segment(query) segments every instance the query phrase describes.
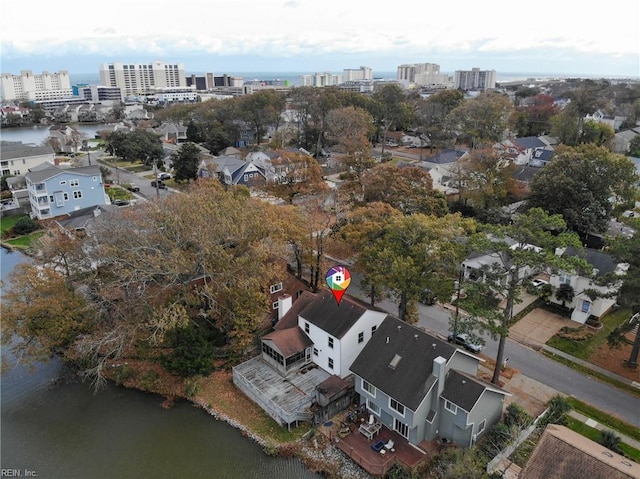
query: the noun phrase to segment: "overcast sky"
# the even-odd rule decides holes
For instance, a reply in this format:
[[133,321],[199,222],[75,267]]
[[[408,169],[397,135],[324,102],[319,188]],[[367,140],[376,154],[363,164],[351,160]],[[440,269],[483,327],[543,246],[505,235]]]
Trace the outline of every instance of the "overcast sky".
[[339,71],[364,65],[372,67],[375,73],[395,71],[400,63],[438,63],[444,73],[476,67],[504,72],[556,73],[568,75],[640,76],[640,9],[638,0],[619,0],[615,2],[575,2],[567,0],[539,0],[524,2],[510,0],[406,1],[346,0],[117,0],[79,2],[19,1],[0,2],[1,72],[18,74],[24,68],[35,72],[67,70],[71,73],[98,73],[100,63],[117,61],[150,63],[155,60],[184,64],[187,72],[235,73],[240,72],[306,72]]

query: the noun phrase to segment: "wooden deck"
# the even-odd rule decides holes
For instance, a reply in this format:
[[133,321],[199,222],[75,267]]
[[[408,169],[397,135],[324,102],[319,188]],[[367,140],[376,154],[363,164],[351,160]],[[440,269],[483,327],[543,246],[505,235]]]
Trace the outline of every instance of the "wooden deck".
[[234,384],[259,405],[280,424],[290,424],[298,420],[310,419],[311,415],[306,411],[315,399],[315,387],[331,375],[318,367],[309,369],[305,368],[286,377],[281,376],[278,372],[258,357],[256,357],[233,368]]
[[[344,452],[356,463],[373,476],[383,476],[396,461],[410,468],[424,460],[431,460],[438,452],[436,442],[430,443],[421,443],[421,446],[426,446],[426,451],[412,445],[403,437],[395,431],[389,430],[386,426],[382,426],[379,432],[371,440],[358,432],[359,424],[350,424],[350,433],[345,435],[345,424],[343,420],[344,415],[337,416],[330,426],[324,425],[318,428],[332,440],[333,444]],[[373,445],[379,441],[387,443],[390,439],[394,441],[394,451],[387,451],[384,455],[371,449]]]

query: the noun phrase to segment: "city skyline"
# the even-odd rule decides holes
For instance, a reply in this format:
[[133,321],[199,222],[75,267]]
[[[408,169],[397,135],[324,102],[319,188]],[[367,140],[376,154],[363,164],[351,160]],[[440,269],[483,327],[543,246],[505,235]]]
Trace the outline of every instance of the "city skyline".
[[437,63],[445,73],[474,68],[504,72],[552,73],[570,76],[640,76],[639,4],[634,0],[621,0],[614,9],[577,9],[571,4],[541,0],[529,6],[516,8],[505,0],[494,0],[491,5],[467,1],[437,5],[408,3],[384,10],[364,0],[311,2],[306,0],[274,0],[201,3],[195,0],[186,0],[178,5],[166,0],[155,1],[151,10],[144,2],[113,0],[105,10],[87,20],[87,12],[48,7],[31,9],[27,18],[21,5],[14,2],[2,4],[1,21],[2,72],[15,74],[23,70],[38,72],[66,70],[73,74],[98,72],[100,64],[118,61],[129,63],[150,63],[156,60],[184,64],[187,72],[308,72],[339,71],[364,65],[381,72],[394,72],[398,65],[409,63]]

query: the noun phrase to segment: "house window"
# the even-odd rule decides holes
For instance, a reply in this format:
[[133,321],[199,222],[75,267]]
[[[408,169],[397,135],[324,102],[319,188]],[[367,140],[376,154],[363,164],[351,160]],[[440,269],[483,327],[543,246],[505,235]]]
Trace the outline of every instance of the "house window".
[[49,197],[49,202],[52,203],[54,202],[54,197],[55,196],[51,195]]
[[373,402],[371,400],[367,399],[366,404],[368,409],[374,413],[379,416],[381,411],[379,406]]
[[361,385],[363,390],[370,394],[371,396],[376,397],[376,389],[373,385],[362,379],[362,383]]
[[69,182],[69,186],[72,187],[78,187],[79,185],[79,180],[77,179],[71,179]]
[[283,289],[283,285],[281,281],[280,283],[275,284],[270,286],[270,292],[271,294],[276,293],[282,290]]
[[244,176],[244,180],[245,182],[248,181],[248,176],[246,173]]
[[371,335],[374,336],[372,335],[376,332],[377,328],[377,325],[375,325],[371,327]]
[[334,364],[334,362],[332,358],[328,358],[328,368],[332,370],[333,370]]
[[566,273],[562,273],[559,277],[559,280],[560,284],[570,284],[571,282],[571,275],[570,275]]
[[310,326],[309,323],[305,322],[304,329],[305,333],[309,334],[310,330]]
[[403,416],[404,416],[405,411],[405,407],[394,399],[393,398],[389,398],[389,407],[393,410],[394,410]]
[[66,183],[66,180],[61,180],[60,183],[60,185],[66,185],[67,181]]
[[67,192],[64,192],[63,195],[64,200],[67,201],[69,200],[69,196]]
[[278,307],[278,303],[277,301],[272,303],[272,308],[273,310],[277,310],[279,306]]
[[97,176],[93,176],[93,178],[92,178],[94,182],[97,182],[98,179]]
[[73,195],[74,199],[78,199],[82,198],[82,191],[78,190],[74,191],[73,190]]
[[332,337],[328,337],[328,347],[332,349],[333,349],[334,345],[334,341]]
[[396,418],[394,418],[394,430],[395,430],[404,437],[408,439],[408,425],[400,421]]
[[581,311],[585,313],[589,311],[591,304],[592,303],[586,300],[583,300],[582,304]]
[[486,426],[486,419],[483,419],[479,424],[478,426],[477,433],[478,434],[484,431],[484,430]]
[[318,356],[319,353],[317,348],[313,348],[313,354],[314,356]]
[[358,343],[362,343],[364,340],[364,332],[360,332],[358,335]]
[[454,415],[457,414],[457,406],[451,402],[447,400],[445,400],[445,402],[444,406],[446,410],[454,414]]

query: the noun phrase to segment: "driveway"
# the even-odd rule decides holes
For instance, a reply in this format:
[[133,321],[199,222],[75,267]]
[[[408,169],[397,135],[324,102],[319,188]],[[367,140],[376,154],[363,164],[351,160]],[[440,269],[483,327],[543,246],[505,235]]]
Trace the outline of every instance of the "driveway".
[[514,340],[534,347],[543,345],[560,330],[563,326],[575,327],[579,325],[569,319],[543,309],[537,308],[532,311],[521,319],[509,329],[509,337]]

